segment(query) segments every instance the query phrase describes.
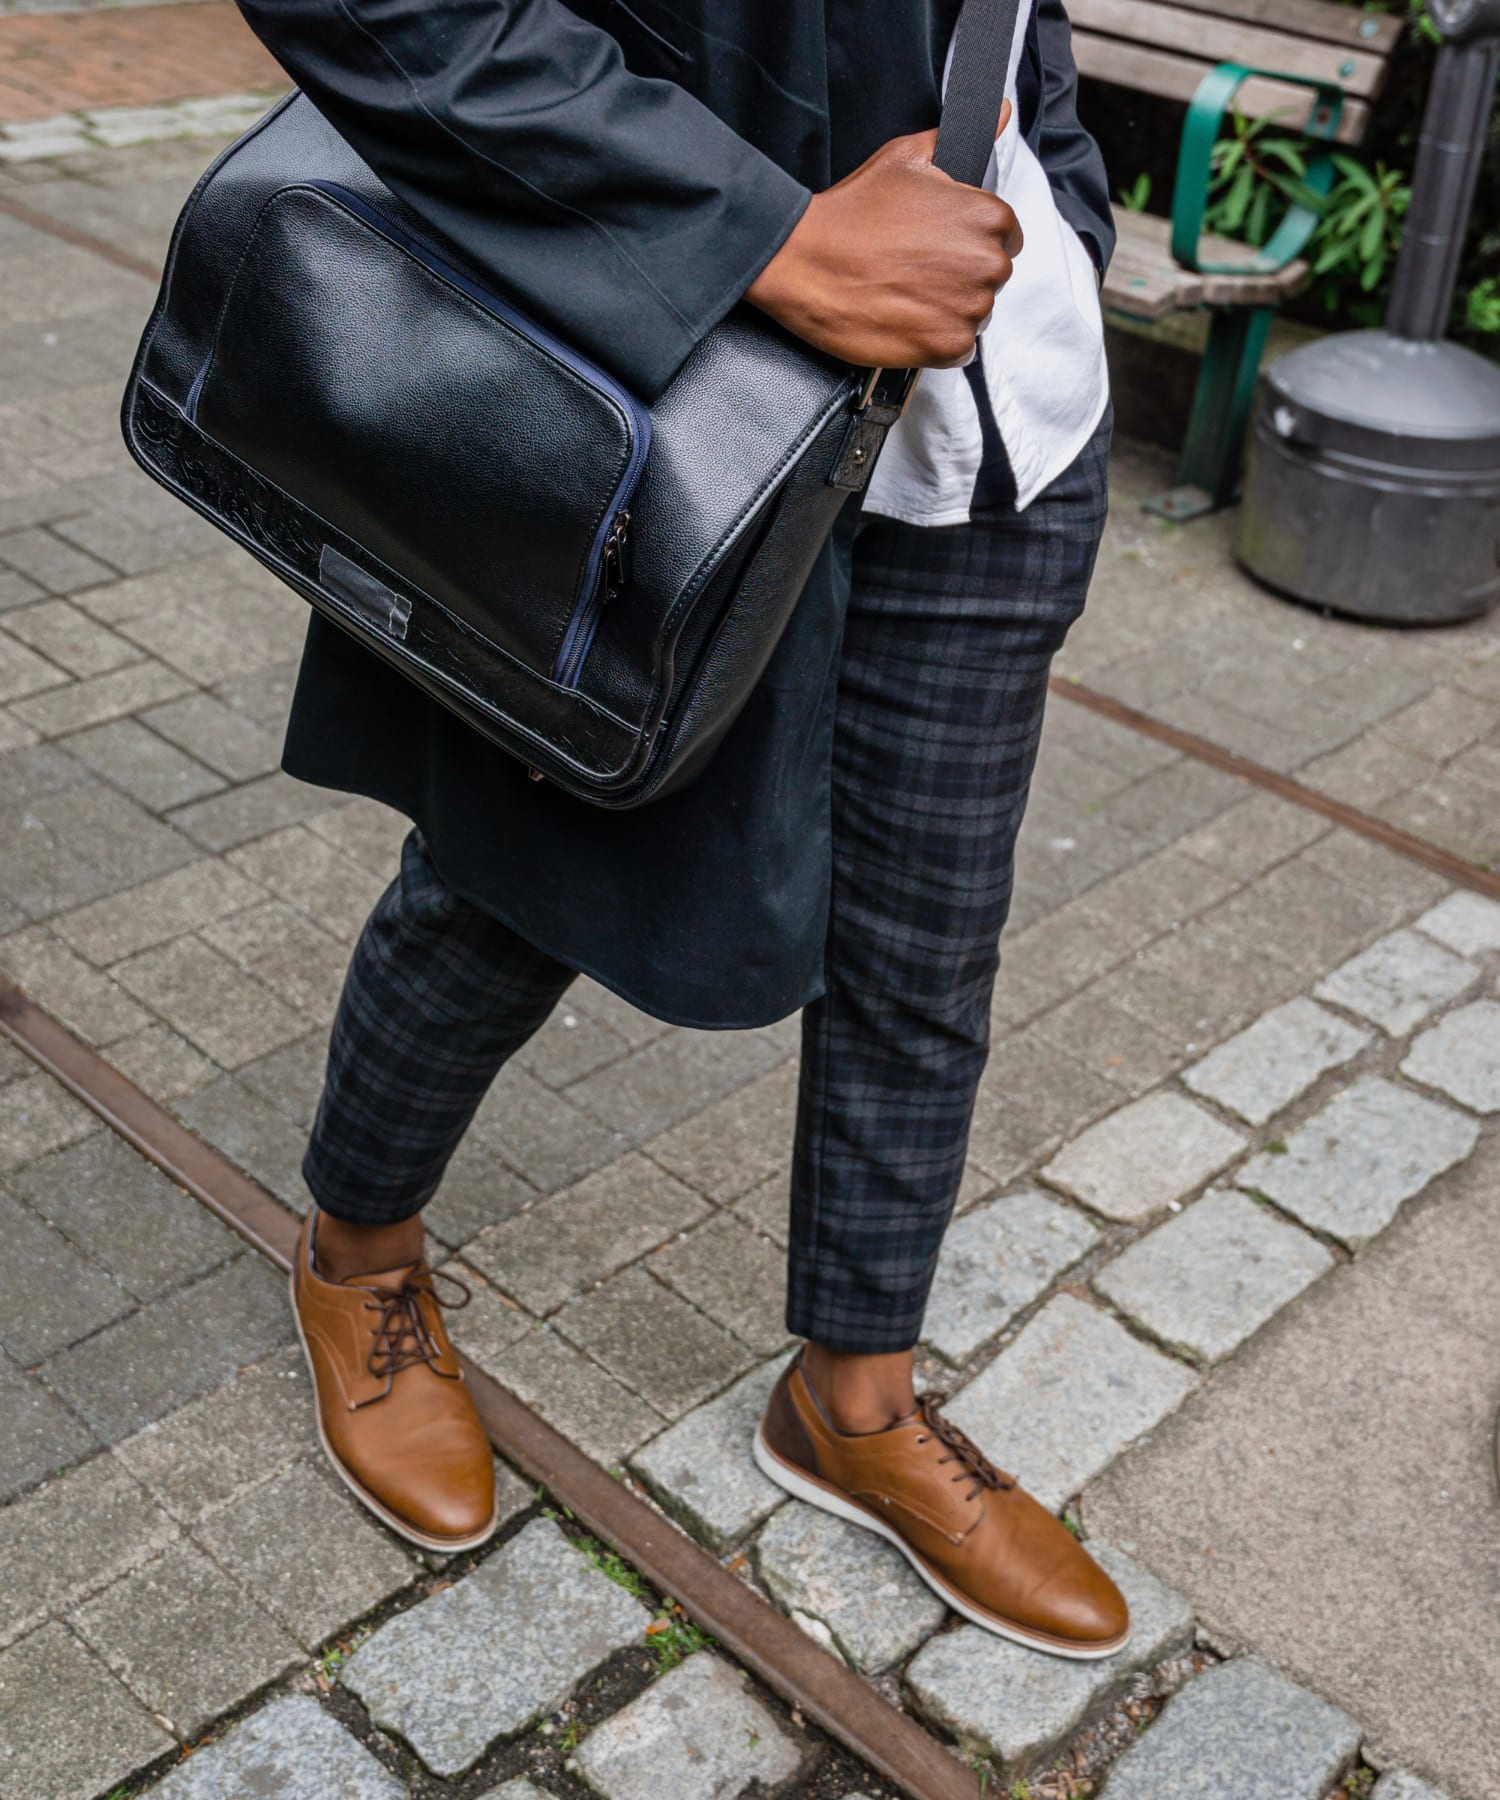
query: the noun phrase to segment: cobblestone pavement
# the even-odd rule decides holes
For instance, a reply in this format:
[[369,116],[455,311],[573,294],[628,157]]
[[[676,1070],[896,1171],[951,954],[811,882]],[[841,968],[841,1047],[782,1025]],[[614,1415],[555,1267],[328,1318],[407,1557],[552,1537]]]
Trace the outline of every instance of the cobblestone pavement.
[[188,98],[287,85],[277,65],[245,26],[230,0],[193,0],[164,15],[156,6],[137,6],[60,10],[0,5],[0,124],[44,119],[62,113],[101,106],[146,106]]
[[[318,1463],[279,1281],[44,1076],[0,1047],[0,1547],[0,1794],[7,1800],[85,1800],[142,1785],[170,1800],[236,1795],[732,1797],[751,1785],[833,1799],[884,1792],[697,1640],[679,1618],[509,1476],[505,1533],[488,1556],[433,1569],[353,1509]],[[1496,1144],[1500,906],[1158,744],[1059,702],[1048,727],[959,1219],[943,1255],[922,1363],[962,1424],[1087,1531],[1100,1481],[1215,1401],[1278,1332],[1432,1219]],[[662,1028],[585,981],[496,1086],[429,1217],[435,1238],[479,1290],[457,1333],[470,1355],[591,1453],[642,1488],[824,1643],[961,1748],[1048,1795],[1058,1758],[1120,1797],[1317,1800],[1346,1777],[1388,1799],[1484,1797],[1500,1784],[1484,1708],[1439,1737],[1372,1683],[1355,1706],[1334,1663],[1288,1675],[1260,1638],[1206,1630],[1197,1577],[1130,1543],[1093,1542],[1133,1600],[1137,1637],[1112,1663],[1063,1665],[954,1625],[885,1546],[779,1496],[748,1459],[749,1431],[786,1347],[780,1289],[796,1027],[715,1036]],[[117,394],[152,292],[145,279],[0,215],[0,969],[293,1208],[306,1203],[297,1167],[348,945],[391,871],[402,822],[280,775],[278,741],[303,626],[302,605],[134,472],[117,438]],[[1123,446],[1118,513],[1069,669],[1209,735],[1267,709],[1249,754],[1324,777],[1333,757],[1415,770],[1404,791],[1450,791],[1476,856],[1497,814],[1467,801],[1494,755],[1500,628],[1383,636],[1266,602],[1228,568],[1219,524],[1163,535],[1129,505],[1161,468]],[[159,255],[173,211],[212,146],[195,141],[0,166],[0,190],[142,256]],[[1423,1663],[1427,1641],[1392,1643],[1359,1584],[1393,1546],[1370,1540],[1338,1587],[1304,1597],[1344,1622],[1339,1655],[1374,1670]],[[1495,1383],[1466,1400],[1480,1431]],[[1232,1445],[1208,1479],[1237,1480]]]

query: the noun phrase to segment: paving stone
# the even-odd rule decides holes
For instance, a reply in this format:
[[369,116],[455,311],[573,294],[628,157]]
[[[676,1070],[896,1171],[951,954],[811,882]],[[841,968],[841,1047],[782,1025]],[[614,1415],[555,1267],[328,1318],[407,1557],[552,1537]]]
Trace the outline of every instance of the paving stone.
[[185,937],[129,958],[115,967],[116,979],[222,1067],[233,1069],[305,1034],[307,1022],[253,979],[196,937]]
[[240,1239],[113,1132],[98,1132],[75,1145],[31,1164],[10,1178],[15,1189],[33,1207],[142,1301],[151,1301],[191,1277],[208,1271],[239,1251]]
[[1034,1020],[1032,1030],[1093,1072],[1134,1097],[1144,1093],[1175,1073],[1185,1059],[1181,1044],[1104,997],[1091,986]]
[[21,720],[45,736],[57,737],[136,712],[142,708],[180,695],[192,685],[175,671],[152,658],[113,671],[28,696],[15,702],[14,709]]
[[291,1695],[276,1700],[191,1757],[146,1792],[156,1800],[247,1800],[250,1795],[264,1795],[275,1800],[401,1800],[406,1788],[309,1695]]
[[549,1087],[559,1090],[629,1053],[630,1043],[612,1027],[564,1001],[533,1039],[516,1056],[522,1067]]
[[184,1539],[70,1613],[68,1623],[147,1707],[167,1718],[180,1736],[193,1737],[218,1715],[301,1662],[299,1646],[255,1602],[196,1547]]
[[550,1520],[538,1519],[526,1525],[471,1575],[381,1627],[344,1665],[339,1680],[367,1706],[375,1723],[404,1737],[431,1771],[452,1777],[465,1771],[498,1739],[513,1737],[558,1707],[582,1680],[617,1650],[638,1641],[649,1619],[645,1609],[586,1559]]
[[183,1123],[221,1151],[299,1214],[306,1210],[310,1197],[300,1170],[307,1143],[307,1131],[233,1076],[224,1076],[179,1101],[174,1109]]
[[514,1063],[508,1064],[482,1101],[468,1133],[477,1146],[497,1156],[536,1190],[549,1194],[569,1186],[619,1158],[630,1147],[626,1137],[607,1128]]
[[[785,1249],[789,1239],[790,1221],[790,1199],[787,1176],[782,1173],[770,1177],[733,1204],[734,1214],[749,1224],[751,1228]],[[989,1188],[993,1183],[986,1178],[984,1185]]]
[[[59,1623],[51,1622],[0,1655],[0,1791],[29,1800],[69,1800],[105,1793],[157,1757],[174,1749],[174,1742],[104,1666]],[[89,1730],[79,1731],[80,1719],[88,1719]]]
[[648,1154],[683,1180],[722,1203],[728,1203],[789,1166],[797,1089],[797,1068],[789,1062],[752,1081],[649,1142]]
[[280,744],[276,735],[210,693],[195,692],[145,711],[141,716],[143,724],[188,755],[233,783],[244,783],[274,771],[279,764]]
[[1224,1043],[1183,1073],[1183,1083],[1195,1092],[1214,1101],[1253,1124],[1263,1124],[1307,1090],[1328,1070],[1343,1065],[1371,1041],[1371,1034],[1301,996],[1279,1006]]
[[168,1102],[205,1085],[218,1074],[216,1067],[184,1039],[164,1025],[154,1023],[110,1046],[110,1061],[117,1070],[158,1101]]
[[901,1553],[874,1533],[794,1499],[776,1511],[754,1542],[755,1569],[766,1588],[792,1618],[862,1673],[876,1674],[903,1660],[943,1624],[948,1609],[913,1570]]
[[652,1273],[755,1351],[768,1355],[780,1349],[790,1338],[785,1319],[786,1277],[784,1252],[771,1241],[730,1216],[719,1214],[651,1254],[648,1265]]
[[5,1246],[0,1261],[0,1341],[17,1361],[29,1366],[133,1310],[136,1302],[120,1285],[4,1191],[0,1189],[0,1240]]
[[150,810],[158,813],[217,791],[224,786],[223,779],[141,725],[131,717],[102,724],[63,740],[65,748],[95,773],[116,783]]
[[1094,1277],[1094,1286],[1108,1300],[1170,1347],[1206,1362],[1220,1361],[1334,1263],[1323,1246],[1240,1194],[1213,1189],[1200,1200],[1135,1243]]
[[230,861],[254,881],[267,888],[340,939],[348,943],[356,937],[387,884],[384,880],[302,825],[280,830],[230,853]]
[[965,1623],[927,1642],[906,1671],[906,1682],[924,1714],[953,1733],[961,1743],[999,1759],[1009,1773],[1022,1773],[1060,1748],[1085,1721],[1106,1709],[1127,1677],[1189,1647],[1194,1620],[1189,1602],[1115,1547],[1091,1541],[1088,1548],[1121,1589],[1130,1609],[1132,1630],[1126,1646],[1114,1656],[1088,1663],[1047,1656]]
[[1500,950],[1500,904],[1477,894],[1461,891],[1452,894],[1415,921],[1415,928],[1463,956],[1474,956]]
[[42,1007],[94,1046],[107,1046],[149,1024],[149,1015],[107,975],[92,968],[64,944],[47,926],[33,926],[0,939],[0,970]]
[[632,1451],[662,1428],[662,1415],[547,1327],[537,1327],[482,1367],[593,1458],[608,1467],[619,1466]]
[[518,1776],[504,1783],[499,1787],[487,1791],[479,1800],[549,1800],[549,1796],[523,1776]]
[[0,1504],[9,1500],[13,1495],[86,1456],[98,1447],[97,1437],[31,1374],[0,1354]]
[[768,1793],[790,1780],[802,1765],[804,1751],[755,1698],[741,1672],[706,1651],[689,1658],[589,1734],[575,1757],[579,1772],[591,1790],[609,1800],[736,1800],[749,1792]]
[[773,1387],[788,1359],[782,1356],[751,1371],[720,1396],[695,1409],[636,1453],[630,1465],[667,1510],[686,1524],[694,1535],[718,1552],[731,1548],[784,1501],[784,1491],[762,1474],[752,1459],[752,1439]]
[[4,1109],[0,1109],[0,1171],[12,1170],[56,1148],[78,1140],[99,1129],[96,1117],[49,1076],[39,1071],[7,1084]]
[[1353,1719],[1259,1661],[1245,1657],[1206,1672],[1170,1699],[1158,1719],[1121,1759],[1109,1776],[1109,1800],[1200,1800],[1209,1793],[1237,1800],[1319,1800],[1359,1747],[1361,1731]]
[[698,1032],[676,1029],[571,1087],[569,1097],[592,1112],[611,1129],[641,1142],[653,1137],[760,1074],[780,1057],[774,1046],[751,1032]]
[[1500,1002],[1480,1001],[1458,1009],[1417,1039],[1401,1066],[1401,1073],[1430,1087],[1436,1087],[1472,1110],[1487,1114],[1500,1111]]
[[297,1458],[320,1450],[313,1418],[312,1395],[300,1348],[290,1345],[250,1367],[237,1371],[220,1387],[118,1442],[113,1453],[174,1517],[191,1526],[256,1485],[286,1469]]
[[520,1212],[539,1198],[538,1190],[478,1139],[471,1127],[447,1167],[437,1194],[424,1210],[424,1222],[431,1237],[453,1249],[465,1246],[485,1229]]
[[115,571],[44,528],[38,527],[8,534],[0,539],[0,559],[55,594],[66,594],[111,580]]
[[55,1355],[44,1365],[45,1380],[102,1436],[112,1442],[222,1382],[237,1368],[257,1359],[287,1340],[292,1329],[283,1280],[258,1260],[243,1255],[217,1271],[105,1329],[83,1343]]
[[103,1455],[92,1458],[0,1510],[0,1562],[7,1574],[0,1592],[0,1645],[12,1641],[159,1552],[179,1534],[177,1525],[114,1457]]
[[[372,799],[355,799],[320,811],[306,821],[310,830],[389,882],[399,867],[401,848],[412,827],[404,816]],[[264,724],[283,724],[296,674],[296,664],[287,666],[284,694],[260,700],[242,684],[227,684],[220,690],[231,704],[240,705]]]
[[203,847],[221,854],[312,815],[327,803],[322,791],[297,782],[278,770],[226,792],[179,808],[170,815],[174,824]]
[[1476,965],[1458,957],[1417,933],[1403,929],[1389,934],[1327,976],[1314,990],[1317,998],[1331,1001],[1375,1023],[1390,1036],[1402,1036],[1440,1007],[1453,1000],[1479,977]]
[[139,660],[139,649],[65,600],[50,600],[27,608],[8,610],[3,629],[77,678],[85,678]]
[[1099,1235],[1096,1227],[1081,1214],[1029,1187],[996,1198],[956,1218],[944,1238],[923,1328],[924,1341],[953,1363],[966,1361],[1044,1291],[1058,1274],[1085,1255]]
[[263,897],[262,889],[216,859],[196,861],[126,892],[61,915],[53,924],[57,933],[88,959],[100,965],[109,965],[135,953],[154,948],[229,913],[251,906]]
[[642,1156],[632,1152],[575,1185],[486,1230],[465,1246],[465,1256],[502,1288],[536,1313],[550,1312],[568,1298],[703,1219],[710,1209],[695,1193]]
[[1391,921],[1388,909],[1375,896],[1349,889],[1311,860],[1320,847],[1279,866],[1216,907],[1205,922],[1235,944],[1290,967],[1304,980],[1310,980],[1370,943]]
[[301,1462],[229,1504],[195,1529],[198,1541],[309,1651],[410,1582],[418,1572],[417,1565],[324,1468]]
[[320,1028],[303,1038],[241,1068],[238,1072],[239,1081],[257,1095],[271,1104],[286,1117],[305,1129],[311,1126],[324,1083],[330,1034]]
[[1383,1775],[1375,1785],[1371,1800],[1448,1800],[1448,1796],[1408,1771],[1390,1771]]
[[561,1332],[664,1415],[674,1419],[730,1383],[750,1363],[749,1353],[716,1325],[637,1267],[630,1267],[584,1297],[568,1304],[556,1321]]
[[1367,1078],[1352,1085],[1288,1138],[1283,1154],[1264,1153],[1254,1158],[1236,1175],[1236,1186],[1265,1195],[1307,1225],[1329,1234],[1354,1250],[1390,1224],[1402,1203],[1420,1193],[1435,1177],[1470,1154],[1478,1136],[1476,1123],[1447,1107],[1384,1079]]
[[349,960],[348,946],[318,927],[308,918],[280,900],[267,902],[201,927],[201,936],[245,972],[252,975],[295,1011],[332,1021]]
[[1056,1510],[1130,1443],[1173,1411],[1196,1384],[1192,1371],[1139,1342],[1116,1321],[1069,1294],[1055,1296],[1004,1351],[948,1405],[947,1412],[999,1465],[1008,1469],[1044,1504]]
[[1141,1219],[1182,1198],[1225,1167],[1244,1147],[1244,1138],[1188,1099],[1168,1091],[1148,1096],[1108,1116],[1068,1144],[1041,1172],[1047,1181],[1110,1219],[1127,1220]]

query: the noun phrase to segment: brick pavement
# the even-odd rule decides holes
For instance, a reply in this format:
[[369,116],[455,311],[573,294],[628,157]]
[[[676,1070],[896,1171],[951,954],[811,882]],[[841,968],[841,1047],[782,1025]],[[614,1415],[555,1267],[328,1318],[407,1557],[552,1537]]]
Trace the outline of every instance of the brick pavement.
[[0,124],[49,118],[59,114],[102,106],[146,106],[197,96],[276,88],[287,85],[279,67],[255,39],[229,0],[194,0],[184,4],[0,15]]
[[[1493,1136],[1498,1076],[1481,1009],[1500,972],[1500,911],[1316,817],[1076,708],[1055,705],[1045,742],[959,1222],[940,1271],[923,1374],[959,1394],[954,1410],[1052,1504],[1088,1507],[1089,1484],[1318,1284],[1339,1283],[1375,1237]],[[0,1048],[0,1204],[9,1250],[0,1295],[0,1462],[10,1483],[0,1527],[17,1580],[0,1625],[0,1794],[93,1796],[152,1771],[268,1686],[283,1698],[170,1778],[166,1795],[211,1795],[270,1740],[309,1744],[379,1794],[410,1757],[575,1794],[575,1770],[611,1800],[632,1800],[652,1758],[695,1758],[614,1601],[587,1656],[572,1639],[538,1653],[558,1677],[501,1716],[481,1682],[433,1713],[419,1680],[461,1618],[489,1619],[523,1553],[533,1591],[572,1595],[581,1567],[523,1490],[492,1572],[445,1585],[325,1489],[276,1284],[237,1245],[19,1057]],[[297,1167],[343,961],[404,828],[382,809],[297,786],[275,768],[302,622],[302,605],[149,486],[128,464],[113,416],[125,364],[151,296],[146,281],[0,216],[0,968],[292,1207],[305,1203]],[[875,1569],[874,1593],[903,1592],[901,1565],[781,1500],[747,1460],[747,1434],[784,1342],[778,1291],[796,1028],[717,1036],[664,1029],[585,981],[496,1086],[430,1215],[435,1236],[480,1290],[459,1334],[474,1358],[600,1459],[636,1480],[816,1635],[1012,1780],[1065,1754],[1091,1769],[1186,1680],[1117,1780],[1166,1784],[1213,1719],[1231,1796],[1267,1758],[1280,1675],[1216,1673],[1217,1647],[1192,1635],[1189,1606],[1115,1549],[1150,1626],[1133,1656],[1092,1670],[973,1648],[915,1591],[900,1614],[851,1601],[852,1571]],[[1193,722],[1281,709],[1268,754],[1322,757],[1370,744],[1426,699],[1435,717],[1496,667],[1494,626],[1392,637],[1267,607],[1228,567],[1216,535],[1155,536],[1118,506],[1089,621],[1069,659],[1139,705],[1203,694]],[[116,242],[153,247],[208,146],[171,144],[0,173],[61,219],[132,203]],[[837,1759],[704,1662],[690,1683],[744,1738],[721,1786],[833,1780]],[[1367,1731],[1428,1769],[1435,1747],[1300,1692],[1281,1793],[1322,1794]],[[1422,780],[1474,781],[1450,733]],[[326,1646],[375,1624],[341,1684]],[[1447,1764],[1456,1800],[1483,1752],[1475,1743]],[[1160,475],[1125,445],[1122,487]],[[1278,689],[1274,658],[1308,658]]]

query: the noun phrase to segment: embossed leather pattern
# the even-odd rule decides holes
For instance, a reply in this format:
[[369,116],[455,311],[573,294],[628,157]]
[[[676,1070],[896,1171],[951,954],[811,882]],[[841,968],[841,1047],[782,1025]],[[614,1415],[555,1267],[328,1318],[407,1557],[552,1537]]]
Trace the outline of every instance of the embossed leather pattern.
[[852,480],[845,444],[858,378],[742,306],[709,334],[650,409],[482,287],[354,154],[302,96],[292,94],[210,168],[185,207],[123,403],[125,439],[141,465],[335,621],[472,726],[574,795],[613,808],[640,805],[701,769],[764,670],[838,510],[873,468],[878,428]]

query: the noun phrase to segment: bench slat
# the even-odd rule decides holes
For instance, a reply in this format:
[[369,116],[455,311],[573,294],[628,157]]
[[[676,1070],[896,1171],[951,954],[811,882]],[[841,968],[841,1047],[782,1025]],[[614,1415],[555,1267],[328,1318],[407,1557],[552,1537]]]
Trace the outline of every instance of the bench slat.
[[[1103,286],[1104,305],[1148,322],[1199,305],[1277,305],[1304,286],[1309,273],[1306,261],[1295,261],[1283,270],[1253,275],[1216,275],[1183,270],[1171,259],[1171,221],[1148,214],[1122,213],[1116,218],[1121,239]],[[1214,237],[1204,240],[1203,254],[1213,260],[1229,261],[1249,255],[1246,246]]]
[[[1171,52],[1145,48],[1117,39],[1075,29],[1073,41],[1076,62],[1082,75],[1115,85],[1188,104],[1201,81],[1214,64]],[[1249,118],[1275,111],[1289,127],[1305,125],[1314,100],[1311,91],[1266,77],[1253,77],[1240,88],[1235,104]],[[1358,143],[1363,138],[1371,112],[1368,103],[1360,99],[1346,100],[1336,136],[1341,143]]]
[[1364,98],[1377,93],[1384,80],[1388,60],[1378,54],[1293,35],[1261,24],[1246,23],[1218,12],[1204,13],[1160,0],[1074,0],[1070,10],[1075,28],[1122,39],[1134,46],[1190,55],[1210,65],[1229,61],[1323,81]]
[[1322,0],[1162,0],[1166,4],[1192,12],[1214,14],[1270,28],[1287,35],[1315,39],[1383,56],[1390,56],[1405,29],[1401,16],[1372,13]]

